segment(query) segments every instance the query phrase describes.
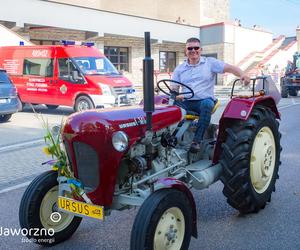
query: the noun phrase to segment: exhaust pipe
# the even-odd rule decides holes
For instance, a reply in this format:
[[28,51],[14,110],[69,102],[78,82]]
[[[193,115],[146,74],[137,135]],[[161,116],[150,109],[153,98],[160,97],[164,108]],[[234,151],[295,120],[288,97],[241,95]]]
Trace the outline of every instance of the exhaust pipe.
[[145,32],[145,57],[143,61],[143,89],[144,107],[144,111],[146,114],[146,121],[147,131],[152,131],[152,114],[154,111],[154,86],[153,82],[154,64],[153,60],[151,57],[151,49],[150,32]]
[[151,170],[152,163],[151,165],[152,159],[152,145],[151,143],[153,135],[152,128],[152,114],[154,111],[154,84],[153,80],[154,66],[153,60],[151,57],[151,47],[150,32],[145,32],[144,36],[145,40],[145,57],[143,61],[143,91],[144,105],[144,109],[143,109],[146,114],[146,133],[143,142],[146,146],[145,150],[147,162],[147,168]]

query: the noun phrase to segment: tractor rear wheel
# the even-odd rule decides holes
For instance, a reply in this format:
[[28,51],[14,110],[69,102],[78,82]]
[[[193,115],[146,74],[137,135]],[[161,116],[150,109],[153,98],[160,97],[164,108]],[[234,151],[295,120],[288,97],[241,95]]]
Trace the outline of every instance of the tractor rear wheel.
[[227,202],[233,207],[243,213],[257,212],[265,207],[266,203],[271,200],[272,191],[275,191],[275,183],[278,178],[278,170],[280,163],[280,151],[281,153],[280,139],[281,135],[278,129],[279,124],[275,117],[275,115],[269,108],[261,106],[256,106],[253,110],[247,121],[237,121],[226,129],[227,135],[226,143],[223,143],[223,150],[220,162],[223,167],[223,171],[221,179],[224,185],[223,193],[227,198]]
[[155,192],[148,197],[142,205],[135,219],[131,235],[131,250],[150,250],[154,249],[158,250],[162,250],[166,249],[171,250],[184,249],[182,250],[188,249],[192,232],[192,210],[190,202],[186,195],[182,192],[174,189],[164,189]]

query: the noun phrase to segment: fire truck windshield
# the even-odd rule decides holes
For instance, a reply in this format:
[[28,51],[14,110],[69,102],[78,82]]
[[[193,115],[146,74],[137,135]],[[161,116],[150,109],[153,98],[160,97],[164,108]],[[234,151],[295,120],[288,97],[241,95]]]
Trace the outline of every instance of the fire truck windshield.
[[103,57],[76,57],[78,58],[73,58],[73,59],[78,67],[82,72],[85,75],[120,75],[120,74],[114,66],[107,58]]

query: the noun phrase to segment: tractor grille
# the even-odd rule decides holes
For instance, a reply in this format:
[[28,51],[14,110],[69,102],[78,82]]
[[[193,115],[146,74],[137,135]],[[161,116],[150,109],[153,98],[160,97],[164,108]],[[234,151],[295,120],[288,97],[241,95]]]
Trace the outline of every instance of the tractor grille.
[[73,164],[70,152],[70,148],[68,143],[66,142],[63,143],[63,144],[65,148],[68,160],[70,164],[71,171],[75,171],[73,169]]
[[79,179],[82,183],[86,192],[90,192],[94,190],[98,187],[99,183],[99,161],[98,156],[96,152],[92,147],[87,144],[79,142],[74,142],[73,145],[76,161],[78,176]]

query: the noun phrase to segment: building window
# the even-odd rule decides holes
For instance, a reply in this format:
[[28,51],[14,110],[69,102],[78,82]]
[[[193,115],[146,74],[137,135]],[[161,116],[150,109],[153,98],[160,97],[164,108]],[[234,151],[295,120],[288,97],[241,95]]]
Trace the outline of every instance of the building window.
[[129,49],[126,47],[117,47],[105,46],[104,49],[104,53],[105,55],[119,71],[123,70],[125,71],[129,71],[129,59],[128,61],[129,55]]
[[32,75],[46,77],[52,77],[53,75],[53,59],[44,59],[30,58],[26,58],[28,59],[24,59],[23,72],[24,75]]
[[160,72],[173,72],[176,66],[176,52],[168,52],[162,51],[159,53],[160,63]]
[[36,45],[61,45],[62,43],[60,41],[50,40],[29,40]]

